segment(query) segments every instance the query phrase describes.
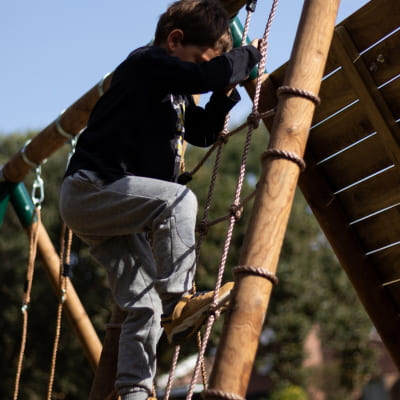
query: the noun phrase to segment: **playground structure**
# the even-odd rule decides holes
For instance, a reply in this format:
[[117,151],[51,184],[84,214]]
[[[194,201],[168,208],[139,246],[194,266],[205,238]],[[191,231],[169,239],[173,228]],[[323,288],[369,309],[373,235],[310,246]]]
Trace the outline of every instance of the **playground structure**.
[[[400,3],[396,0],[373,0],[333,29],[339,0],[307,0],[305,4],[290,62],[265,77],[261,89],[260,110],[276,109],[275,116],[263,118],[271,134],[270,142],[263,158],[263,167],[249,228],[238,265],[246,267],[257,267],[256,271],[241,271],[237,276],[234,310],[227,316],[223,335],[205,398],[225,398],[229,395],[244,398],[270,294],[297,180],[302,191],[396,365],[400,368],[399,318],[400,296],[400,214],[399,172],[400,148],[400,54]],[[10,202],[24,214],[24,205],[20,204],[21,182],[32,167],[26,160],[38,165],[84,127],[91,109],[103,91],[107,90],[111,77],[107,77],[64,112],[59,119],[47,127],[1,168],[8,194],[1,200]],[[94,369],[99,364],[101,345],[70,283],[65,307]],[[55,286],[58,285],[59,261],[44,229],[39,226],[38,250]],[[222,2],[231,16],[235,14],[246,2],[231,0]],[[254,81],[248,81],[246,88],[250,95],[254,94]],[[303,154],[306,168],[300,175]],[[29,227],[29,218],[22,218],[24,226]],[[318,92],[322,104],[315,108]],[[235,351],[239,346],[247,351]],[[230,368],[233,362],[237,368]]]

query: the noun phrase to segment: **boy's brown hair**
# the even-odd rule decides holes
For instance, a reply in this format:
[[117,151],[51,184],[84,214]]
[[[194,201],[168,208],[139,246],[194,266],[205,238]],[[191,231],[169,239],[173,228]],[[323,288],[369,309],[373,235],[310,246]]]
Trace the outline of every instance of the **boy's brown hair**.
[[165,42],[170,32],[175,29],[181,29],[184,34],[182,45],[188,44],[211,47],[218,49],[222,53],[228,51],[232,48],[232,39],[230,33],[229,22],[229,18],[225,10],[217,0],[180,0],[170,5],[166,11],[161,15],[157,25],[154,42],[155,45],[160,45]]

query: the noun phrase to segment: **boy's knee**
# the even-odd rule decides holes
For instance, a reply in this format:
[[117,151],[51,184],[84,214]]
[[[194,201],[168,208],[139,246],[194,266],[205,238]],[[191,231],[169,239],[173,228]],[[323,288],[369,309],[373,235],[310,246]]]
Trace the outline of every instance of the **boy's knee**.
[[188,188],[184,186],[182,186],[178,192],[177,196],[181,201],[191,205],[197,208],[197,198],[195,194]]

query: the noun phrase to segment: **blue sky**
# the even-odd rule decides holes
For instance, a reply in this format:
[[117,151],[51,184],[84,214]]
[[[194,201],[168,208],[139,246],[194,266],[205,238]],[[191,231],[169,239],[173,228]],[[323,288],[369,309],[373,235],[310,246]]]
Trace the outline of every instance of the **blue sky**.
[[[0,49],[1,53],[0,74],[1,83],[0,96],[0,135],[32,129],[41,130],[55,120],[61,111],[68,107],[91,88],[107,73],[113,71],[132,49],[145,44],[151,39],[159,16],[171,1],[99,0],[24,0],[9,0],[0,2]],[[271,33],[267,66],[267,71],[273,71],[288,60],[292,46],[303,2],[299,0],[280,0]],[[272,0],[259,0],[256,12],[252,18],[249,38],[262,37]],[[339,22],[365,4],[368,0],[342,0],[337,21]],[[234,123],[244,118],[249,112],[251,105],[244,92],[242,104],[236,108],[231,119]],[[244,22],[244,14],[240,13],[240,18]],[[150,75],[143,79],[151,79]]]

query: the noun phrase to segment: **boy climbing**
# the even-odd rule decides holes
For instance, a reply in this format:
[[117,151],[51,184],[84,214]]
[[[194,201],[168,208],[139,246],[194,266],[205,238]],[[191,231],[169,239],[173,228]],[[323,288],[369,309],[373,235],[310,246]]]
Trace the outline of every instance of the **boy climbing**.
[[[122,400],[145,400],[151,391],[156,367],[156,346],[163,330],[161,322],[170,342],[182,341],[197,331],[213,298],[213,292],[190,295],[195,268],[195,228],[197,208],[196,196],[178,181],[183,139],[195,146],[207,147],[214,143],[223,127],[226,114],[241,98],[233,87],[247,77],[260,58],[256,43],[232,50],[229,29],[229,19],[217,0],[182,0],[173,3],[159,19],[153,45],[142,47],[134,51],[115,69],[110,88],[100,99],[91,113],[87,127],[79,138],[75,153],[71,159],[61,188],[60,207],[62,218],[78,237],[88,244],[92,255],[106,268],[113,296],[118,306],[128,312],[121,329],[116,386]],[[204,108],[195,105],[192,95],[211,91],[212,95]],[[228,283],[220,289],[218,302],[223,303],[229,296],[232,284]]]

